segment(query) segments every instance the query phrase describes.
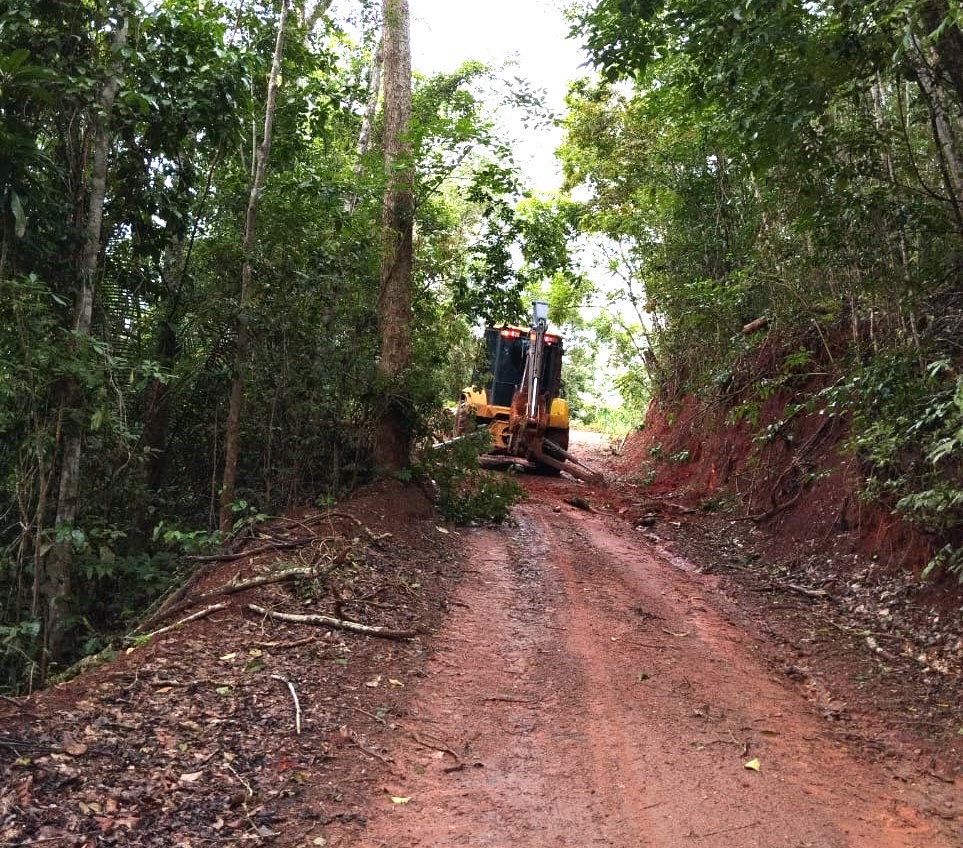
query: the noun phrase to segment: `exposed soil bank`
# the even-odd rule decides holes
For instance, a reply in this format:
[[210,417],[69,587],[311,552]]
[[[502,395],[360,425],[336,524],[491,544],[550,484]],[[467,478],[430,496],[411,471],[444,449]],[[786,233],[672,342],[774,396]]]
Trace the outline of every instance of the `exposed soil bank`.
[[[621,473],[643,484],[650,495],[668,494],[693,506],[728,507],[746,521],[764,527],[773,544],[769,550],[778,551],[787,544],[836,542],[842,536],[850,550],[880,559],[885,564],[919,574],[933,554],[933,540],[882,504],[867,502],[860,497],[863,481],[858,464],[844,444],[850,433],[845,418],[820,411],[786,413],[797,396],[779,390],[754,410],[753,422],[730,416],[739,409],[721,404],[707,406],[691,395],[668,407],[654,400],[647,411],[644,429],[626,437],[619,466]],[[936,579],[951,584],[952,578],[936,574]]]

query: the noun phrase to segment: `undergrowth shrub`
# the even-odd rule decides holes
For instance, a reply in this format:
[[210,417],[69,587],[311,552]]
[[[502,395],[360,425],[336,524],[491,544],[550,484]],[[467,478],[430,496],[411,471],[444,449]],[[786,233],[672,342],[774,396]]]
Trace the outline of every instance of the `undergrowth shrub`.
[[862,465],[865,477],[864,497],[892,504],[894,509],[934,537],[938,549],[924,571],[924,576],[937,569],[946,569],[963,581],[963,550],[959,547],[963,531],[963,377],[949,358],[935,358],[922,367],[914,351],[896,351],[876,358],[822,392],[829,411],[840,409],[852,413],[852,449]]
[[479,467],[479,456],[489,449],[488,433],[483,432],[470,438],[465,438],[439,448],[428,449],[417,469],[424,480],[433,482],[437,488],[436,506],[445,518],[457,524],[466,525],[489,522],[500,523],[507,518],[511,506],[525,498],[525,491],[510,474],[484,470]]

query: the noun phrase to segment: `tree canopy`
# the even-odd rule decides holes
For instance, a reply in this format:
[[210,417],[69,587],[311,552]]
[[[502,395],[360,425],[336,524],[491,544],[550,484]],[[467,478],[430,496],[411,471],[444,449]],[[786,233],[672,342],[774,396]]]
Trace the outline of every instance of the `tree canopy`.
[[[568,390],[575,410],[603,355],[622,370],[617,385],[639,415],[650,395],[669,406],[687,393],[722,403],[743,421],[778,387],[796,386],[799,403],[847,418],[868,494],[881,498],[939,539],[935,564],[962,571],[963,307],[958,280],[963,229],[963,42],[958,5],[944,0],[736,3],[713,0],[585,0],[571,4],[570,21],[598,71],[572,83],[563,124],[564,191],[546,198],[528,190],[496,113],[509,107],[548,117],[528,86],[474,60],[435,76],[410,75],[383,31],[406,2],[359,0],[340,21],[325,0],[158,0],[3,0],[0,6],[0,530],[0,687],[14,688],[99,647],[181,576],[181,554],[212,546],[267,513],[310,502],[326,503],[388,466],[402,474],[407,440],[429,431],[432,414],[470,378],[476,323],[522,320],[527,298],[545,298],[569,337]],[[411,252],[390,313],[384,296],[401,244]],[[406,442],[385,465],[385,420]],[[390,362],[394,330],[405,330],[403,355]],[[379,96],[394,84],[411,102]],[[742,333],[760,319],[767,333]]]
[[[5,0],[0,17],[0,357],[0,582],[0,687],[96,648],[179,575],[178,554],[218,542],[215,515],[220,504],[229,533],[260,514],[335,497],[373,474],[376,425],[387,398],[403,392],[415,433],[467,375],[453,353],[470,346],[470,326],[485,315],[513,318],[520,313],[522,288],[538,262],[560,262],[524,246],[528,230],[516,205],[527,194],[482,88],[502,88],[504,100],[538,110],[480,62],[412,82],[412,114],[397,161],[411,172],[414,248],[410,290],[413,339],[410,362],[397,374],[380,374],[378,294],[382,273],[382,195],[395,170],[382,167],[386,116],[379,103],[381,5],[359,1],[349,22],[332,18],[327,3],[275,2],[25,2]],[[236,476],[232,491],[221,497],[226,443],[235,425]]]
[[[577,5],[572,22],[601,74],[572,87],[562,156],[568,185],[585,195],[583,225],[607,241],[628,302],[642,308],[643,356],[659,399],[668,404],[686,392],[729,404],[735,417],[753,417],[761,402],[781,386],[796,386],[793,402],[847,417],[853,428],[853,448],[867,481],[867,490],[934,533],[938,552],[932,563],[963,572],[959,543],[963,516],[962,308],[957,280],[961,257],[962,39],[958,6],[944,2],[718,2],[714,0],[601,0]],[[769,333],[741,333],[743,326],[765,326]]]

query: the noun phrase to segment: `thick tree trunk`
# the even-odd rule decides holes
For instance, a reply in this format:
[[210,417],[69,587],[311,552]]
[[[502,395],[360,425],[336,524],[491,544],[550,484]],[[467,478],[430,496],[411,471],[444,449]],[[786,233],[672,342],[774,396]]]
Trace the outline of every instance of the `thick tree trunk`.
[[408,136],[412,109],[411,68],[408,0],[383,0],[384,32],[383,39],[384,61],[384,162],[386,182],[383,206],[381,280],[378,304],[380,347],[379,371],[387,392],[378,424],[375,445],[375,458],[382,471],[389,473],[408,465],[411,435],[411,411],[402,382],[411,358],[411,293],[413,258],[413,166]]
[[269,73],[262,140],[255,153],[254,173],[247,206],[243,244],[243,259],[238,309],[234,371],[229,399],[229,408],[225,431],[225,457],[220,502],[219,525],[221,530],[228,531],[232,524],[231,505],[234,501],[239,445],[239,432],[244,383],[250,339],[250,329],[248,311],[252,297],[253,277],[251,258],[256,242],[256,223],[259,200],[263,191],[270,152],[277,93],[277,88],[283,51],[284,31],[288,13],[288,0],[282,0],[282,5],[271,69]]
[[[77,518],[84,426],[82,386],[75,377],[64,381],[62,399],[63,443],[55,524],[62,539],[52,546],[45,560],[41,586],[44,626],[44,671],[49,659],[62,660],[66,650],[66,626],[71,587],[72,544],[67,533]],[[111,114],[120,85],[122,63],[118,60],[110,70],[90,115],[93,136],[91,169],[84,236],[78,268],[78,287],[76,295],[72,330],[78,340],[90,335],[95,291],[97,280],[111,136],[110,132]],[[128,20],[124,15],[112,37],[111,50],[117,57],[127,44]]]

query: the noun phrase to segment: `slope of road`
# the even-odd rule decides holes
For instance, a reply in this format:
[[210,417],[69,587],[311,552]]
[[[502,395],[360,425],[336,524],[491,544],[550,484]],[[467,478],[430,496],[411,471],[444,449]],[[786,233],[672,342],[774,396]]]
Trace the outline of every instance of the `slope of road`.
[[617,519],[575,509],[550,496],[551,483],[538,483],[539,496],[516,509],[517,526],[510,530],[474,530],[464,536],[465,575],[445,625],[431,641],[424,682],[413,692],[386,750],[394,772],[373,797],[365,831],[331,836],[330,845],[385,846],[683,846],[873,846],[951,846],[963,844],[958,798],[951,785],[921,776],[909,779],[860,759],[787,678],[775,676],[759,657],[756,641],[731,622],[713,590],[715,579],[670,563]]

